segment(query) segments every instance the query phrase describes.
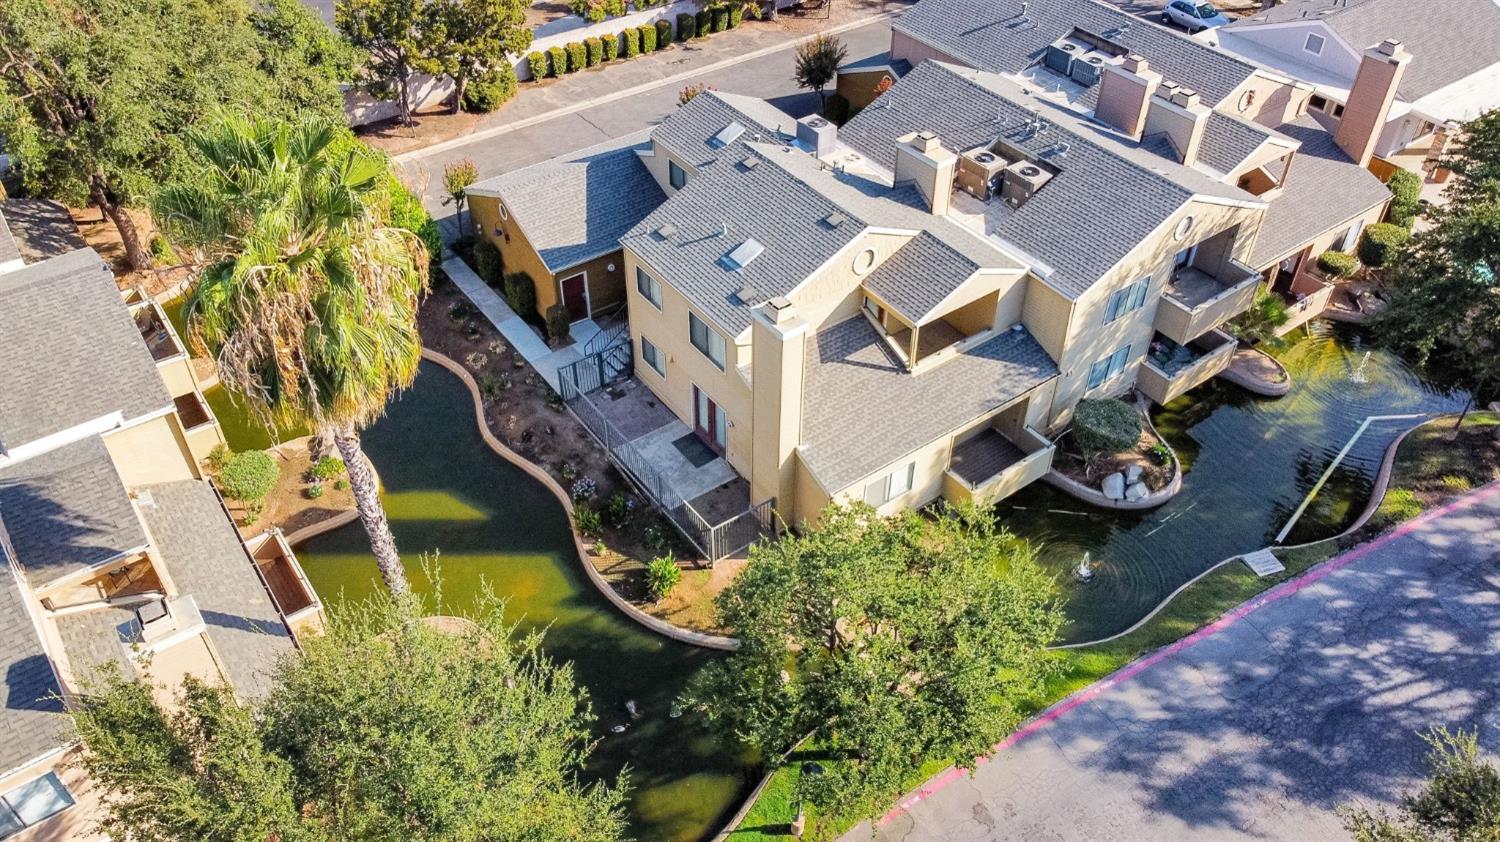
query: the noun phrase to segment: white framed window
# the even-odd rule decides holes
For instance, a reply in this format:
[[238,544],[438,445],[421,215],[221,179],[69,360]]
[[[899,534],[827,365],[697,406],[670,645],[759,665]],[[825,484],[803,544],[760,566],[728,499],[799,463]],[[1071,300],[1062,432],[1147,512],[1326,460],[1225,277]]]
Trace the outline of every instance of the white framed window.
[[878,507],[911,491],[914,487],[915,469],[915,462],[913,461],[869,482],[865,488],[864,499],[869,505]]
[[1308,33],[1303,46],[1304,51],[1316,55],[1321,55],[1325,42],[1325,37],[1316,33]]
[[648,339],[643,336],[641,340],[641,354],[643,361],[662,377],[666,377],[666,362],[664,353]]
[[685,169],[675,162],[669,160],[669,184],[675,189],[682,189],[686,185],[688,178]]
[[0,840],[26,828],[38,824],[72,806],[75,802],[70,792],[55,773],[50,772],[0,795]]
[[726,369],[726,351],[724,338],[709,326],[695,314],[690,312],[689,316],[690,330],[690,338],[692,345],[708,358],[721,370]]
[[638,292],[657,309],[661,310],[663,306],[660,282],[637,265],[636,272],[636,283]]
[[1151,280],[1149,276],[1112,293],[1108,301],[1105,321],[1106,325],[1115,321],[1122,316],[1141,308],[1144,304]]
[[1352,252],[1358,242],[1359,238],[1364,226],[1364,220],[1356,220],[1346,231],[1336,249],[1342,252]]
[[1129,359],[1131,346],[1127,345],[1118,349],[1109,356],[1101,359],[1091,365],[1088,378],[1087,388],[1091,390],[1099,387],[1123,372]]

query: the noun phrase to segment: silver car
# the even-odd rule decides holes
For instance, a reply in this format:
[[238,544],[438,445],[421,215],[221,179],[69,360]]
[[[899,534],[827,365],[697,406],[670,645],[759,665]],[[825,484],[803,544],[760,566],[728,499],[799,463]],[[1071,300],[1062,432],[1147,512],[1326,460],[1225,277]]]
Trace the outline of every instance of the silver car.
[[1191,0],[1170,0],[1163,7],[1161,18],[1163,23],[1175,24],[1184,28],[1190,33],[1223,26],[1229,23],[1230,19],[1225,16],[1210,3]]

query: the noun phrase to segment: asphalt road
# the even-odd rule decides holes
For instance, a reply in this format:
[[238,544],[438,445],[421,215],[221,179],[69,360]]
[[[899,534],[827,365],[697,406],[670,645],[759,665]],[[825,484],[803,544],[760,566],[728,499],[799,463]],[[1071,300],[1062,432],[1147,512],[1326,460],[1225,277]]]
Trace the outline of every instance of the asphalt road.
[[[1230,623],[1101,690],[1082,704],[1048,721],[980,767],[976,774],[936,779],[935,792],[897,812],[873,837],[886,842],[1006,840],[1195,840],[1347,840],[1335,809],[1351,802],[1391,807],[1424,776],[1422,731],[1437,725],[1479,730],[1481,743],[1493,755],[1500,743],[1500,484],[1466,496],[1461,505],[1412,524],[1315,571],[1299,589],[1283,586],[1280,597],[1232,614]],[[845,842],[868,842],[872,837],[867,824],[846,835]]]

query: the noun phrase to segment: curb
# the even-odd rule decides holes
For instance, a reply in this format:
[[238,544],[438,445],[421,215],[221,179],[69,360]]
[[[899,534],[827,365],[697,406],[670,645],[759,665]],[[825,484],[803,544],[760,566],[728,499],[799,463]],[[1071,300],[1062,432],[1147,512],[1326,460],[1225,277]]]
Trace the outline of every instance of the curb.
[[632,96],[683,81],[798,46],[820,35],[833,35],[884,20],[889,20],[903,14],[903,10],[890,11],[835,26],[816,33],[742,54],[691,70],[660,78],[646,84],[617,90],[611,93],[512,122],[471,133],[391,156],[396,163],[403,164],[465,144],[498,136]]
[[568,515],[570,528],[579,561],[590,581],[603,596],[629,618],[650,630],[681,643],[722,651],[734,651],[740,643],[734,638],[706,634],[681,628],[644,612],[620,596],[588,560],[587,551],[580,537],[572,527],[574,508],[570,497],[551,475],[498,440],[490,431],[484,415],[482,398],[477,384],[467,370],[454,360],[434,350],[423,347],[422,358],[440,365],[458,378],[468,389],[473,400],[477,426],[484,441],[495,453],[518,467],[549,490],[561,504]]

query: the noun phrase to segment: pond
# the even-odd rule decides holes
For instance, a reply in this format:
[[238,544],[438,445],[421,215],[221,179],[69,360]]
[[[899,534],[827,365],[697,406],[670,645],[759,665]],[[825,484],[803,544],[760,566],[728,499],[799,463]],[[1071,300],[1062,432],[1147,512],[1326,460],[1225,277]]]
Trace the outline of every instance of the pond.
[[[415,588],[430,593],[431,583],[421,568],[420,554],[438,551],[443,602],[450,612],[461,613],[485,584],[509,600],[506,614],[524,631],[545,630],[545,649],[554,659],[571,662],[582,685],[589,689],[601,739],[591,773],[611,775],[630,767],[632,835],[641,840],[696,840],[711,834],[746,794],[752,772],[751,759],[726,750],[706,732],[694,714],[669,719],[671,704],[688,679],[715,655],[709,651],[676,643],[639,627],[612,607],[582,574],[565,511],[545,488],[486,447],[476,427],[470,393],[451,373],[425,362],[415,383],[364,436],[365,449],[382,477],[386,510]],[[322,598],[336,612],[338,603],[364,597],[380,586],[363,529],[356,523],[296,547],[303,567]],[[625,701],[634,699],[642,715],[622,735],[610,733],[610,726],[626,722]]]
[[[1188,467],[1182,491],[1164,506],[1144,513],[1117,513],[1094,509],[1039,482],[998,504],[997,514],[1003,526],[1041,545],[1042,562],[1056,571],[1068,600],[1067,641],[1098,639],[1130,627],[1180,585],[1221,559],[1270,545],[1334,459],[1368,417],[1459,411],[1467,396],[1435,388],[1393,354],[1374,346],[1356,328],[1319,324],[1277,354],[1294,379],[1290,394],[1279,398],[1258,398],[1234,386],[1214,381],[1155,411],[1153,421]],[[1415,418],[1372,420],[1283,543],[1300,543],[1332,536],[1346,527],[1366,506],[1385,449]],[[1097,574],[1085,585],[1075,581],[1071,572],[1088,551]]]

